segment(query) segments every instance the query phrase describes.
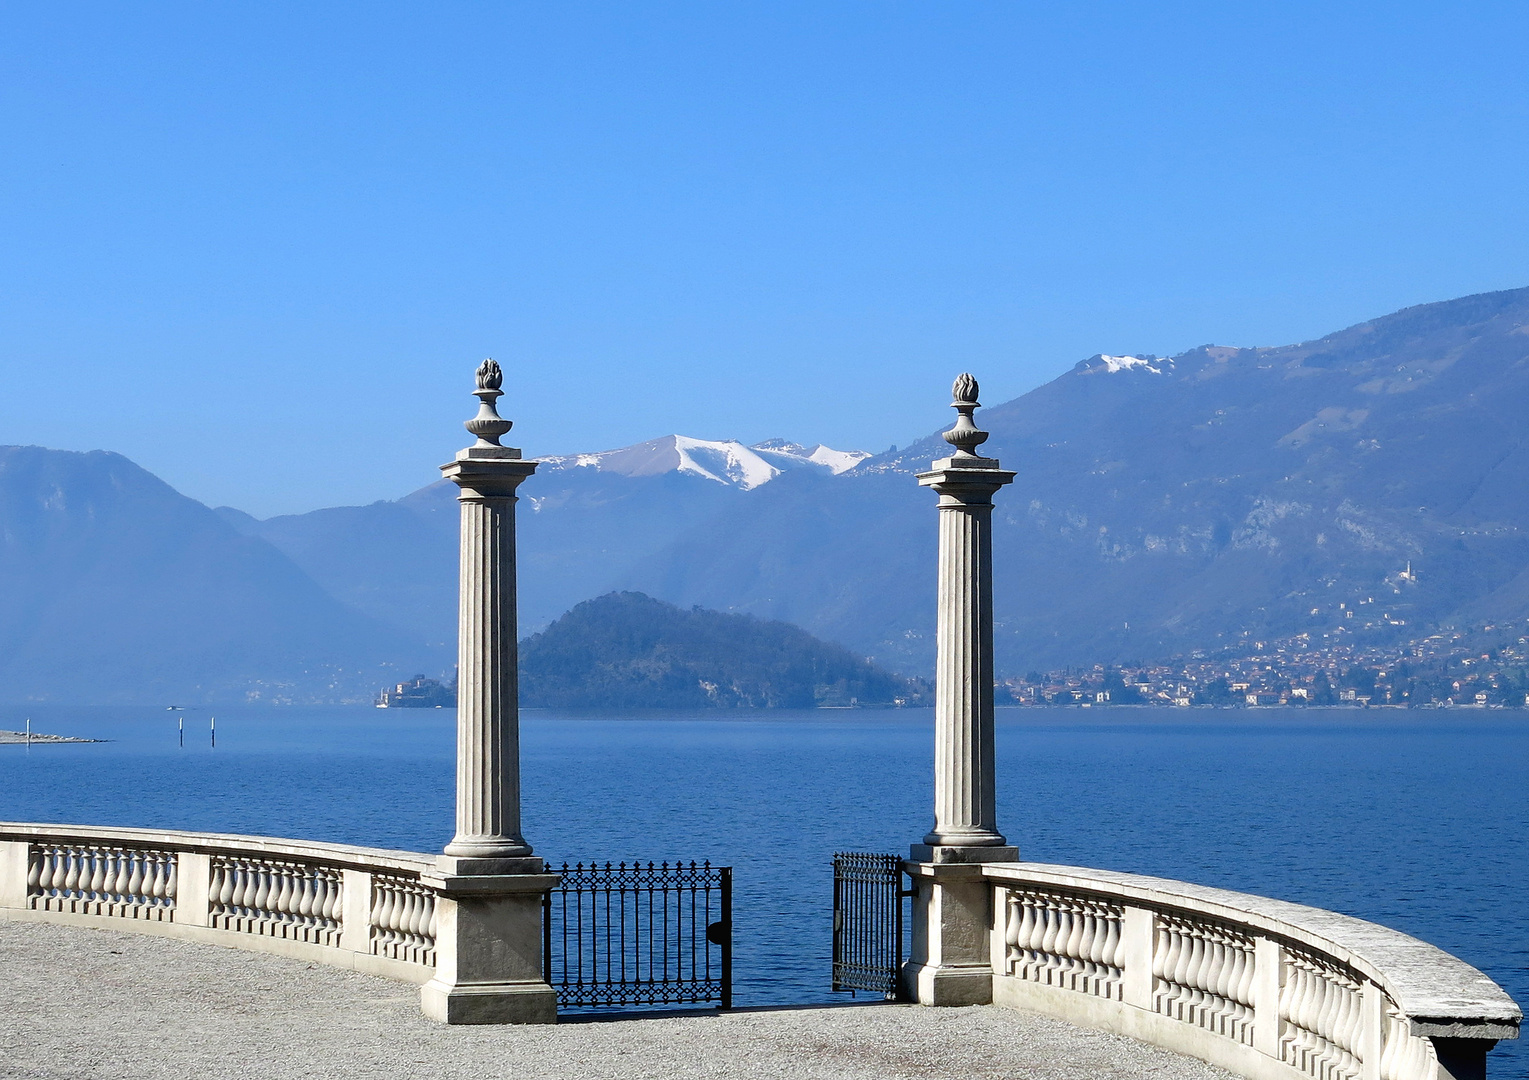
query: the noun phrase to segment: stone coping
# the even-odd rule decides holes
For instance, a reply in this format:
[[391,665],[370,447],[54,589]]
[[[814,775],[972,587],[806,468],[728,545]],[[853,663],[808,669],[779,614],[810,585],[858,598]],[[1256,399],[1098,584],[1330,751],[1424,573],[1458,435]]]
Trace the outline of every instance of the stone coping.
[[133,847],[166,849],[211,854],[255,854],[360,870],[396,870],[424,874],[435,870],[435,856],[412,852],[312,841],[245,835],[169,830],[73,825],[0,822],[0,841],[105,843]]
[[999,883],[1048,885],[1158,908],[1203,914],[1314,949],[1351,966],[1384,990],[1410,1020],[1413,1034],[1434,1037],[1486,1039],[1517,1039],[1523,1011],[1490,977],[1458,958],[1417,938],[1375,923],[1336,912],[1255,895],[1155,877],[1059,865],[1021,862],[981,864],[982,876]]

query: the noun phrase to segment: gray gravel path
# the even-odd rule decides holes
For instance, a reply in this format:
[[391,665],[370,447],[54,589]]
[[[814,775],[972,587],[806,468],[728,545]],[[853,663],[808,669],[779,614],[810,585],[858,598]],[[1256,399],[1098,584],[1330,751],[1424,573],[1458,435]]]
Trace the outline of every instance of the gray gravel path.
[[1023,1078],[1054,1080],[1225,1080],[1230,1074],[1173,1053],[1044,1018],[991,1007],[938,1010],[896,1005],[866,1005],[563,1024],[540,1028],[445,1028],[422,1019],[413,986],[282,958],[133,934],[0,921],[0,1077],[46,1080],[366,1078],[662,1078],[719,1077],[767,1080],[861,1080]]

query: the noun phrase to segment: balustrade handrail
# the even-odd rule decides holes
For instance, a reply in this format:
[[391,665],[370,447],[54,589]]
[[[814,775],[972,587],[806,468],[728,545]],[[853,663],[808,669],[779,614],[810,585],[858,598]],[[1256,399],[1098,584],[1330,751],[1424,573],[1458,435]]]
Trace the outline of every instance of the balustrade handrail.
[[417,853],[305,840],[175,830],[0,822],[0,917],[110,927],[276,953],[418,982],[429,979],[437,968],[436,933],[441,896],[435,858]]
[[399,870],[412,873],[428,873],[435,869],[435,857],[419,853],[316,841],[300,840],[251,835],[211,833],[191,831],[79,825],[0,822],[0,841],[109,843],[142,848],[168,848],[206,854],[261,855],[356,870]]
[[1407,934],[1356,917],[1281,900],[1161,878],[1077,867],[1025,862],[983,864],[981,872],[989,881],[1010,887],[1037,887],[1121,902],[1162,912],[1212,918],[1257,935],[1285,941],[1321,954],[1351,968],[1385,991],[1408,1018],[1413,1034],[1432,1038],[1517,1039],[1522,1013],[1518,1005],[1488,976],[1451,954]]

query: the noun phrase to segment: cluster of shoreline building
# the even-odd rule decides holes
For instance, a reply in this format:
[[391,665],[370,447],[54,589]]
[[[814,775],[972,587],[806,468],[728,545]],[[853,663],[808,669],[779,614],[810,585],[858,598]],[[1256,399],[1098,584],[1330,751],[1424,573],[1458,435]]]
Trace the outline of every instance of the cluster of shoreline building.
[[1308,633],[1177,657],[1164,662],[1069,668],[1005,679],[999,685],[998,704],[1023,706],[1148,704],[1172,706],[1529,707],[1529,625],[1491,624],[1469,630],[1443,631],[1409,643],[1368,646],[1338,634],[1316,637]]

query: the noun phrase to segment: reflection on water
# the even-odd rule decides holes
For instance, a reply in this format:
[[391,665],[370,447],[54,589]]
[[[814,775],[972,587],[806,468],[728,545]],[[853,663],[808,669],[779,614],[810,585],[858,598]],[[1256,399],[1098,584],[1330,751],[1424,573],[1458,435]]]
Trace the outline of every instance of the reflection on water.
[[[1503,712],[1063,710],[1001,710],[999,725],[999,822],[1025,858],[1141,872],[1254,892],[1349,912],[1425,938],[1485,969],[1523,1003],[1529,992],[1529,721]],[[528,711],[523,720],[525,835],[548,860],[705,859],[736,866],[736,1002],[741,1005],[827,1000],[831,855],[836,850],[903,851],[930,827],[932,733],[929,712],[866,710],[613,718]],[[186,748],[177,747],[177,715],[161,709],[0,708],[0,728],[20,728],[29,714],[35,730],[114,740],[85,746],[0,747],[0,818],[273,834],[433,852],[448,839],[452,823],[454,714],[450,711],[272,707],[186,711]],[[1493,1055],[1493,1076],[1529,1078],[1529,1055],[1506,1043]],[[217,715],[217,748],[208,746],[211,713]]]

